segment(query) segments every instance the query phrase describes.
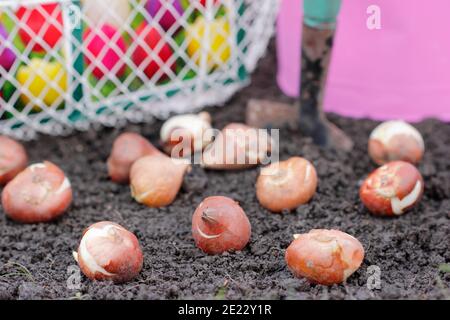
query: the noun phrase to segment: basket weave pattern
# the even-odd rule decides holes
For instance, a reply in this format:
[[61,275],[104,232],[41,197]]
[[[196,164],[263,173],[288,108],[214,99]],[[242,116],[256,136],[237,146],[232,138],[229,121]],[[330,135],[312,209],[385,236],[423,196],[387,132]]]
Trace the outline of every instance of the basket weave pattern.
[[37,132],[60,136],[76,130],[85,130],[93,124],[120,126],[127,122],[141,122],[167,118],[170,114],[191,112],[208,105],[221,105],[234,93],[248,83],[249,75],[254,69],[258,60],[264,53],[274,28],[278,4],[277,0],[86,0],[77,1],[61,0],[1,0],[0,8],[0,133],[27,140],[36,137]]

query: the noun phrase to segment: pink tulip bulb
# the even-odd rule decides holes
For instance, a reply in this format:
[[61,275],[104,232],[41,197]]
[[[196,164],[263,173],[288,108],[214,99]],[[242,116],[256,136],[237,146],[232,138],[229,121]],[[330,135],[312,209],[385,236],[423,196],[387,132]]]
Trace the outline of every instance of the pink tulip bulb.
[[100,79],[104,77],[106,73],[114,71],[116,76],[120,77],[124,75],[126,66],[124,62],[120,59],[126,52],[126,44],[122,35],[118,34],[119,31],[114,27],[105,23],[103,26],[98,29],[94,29],[89,28],[86,32],[83,37],[88,53],[86,56],[86,63],[90,65],[94,64],[95,67],[92,72],[96,78]]

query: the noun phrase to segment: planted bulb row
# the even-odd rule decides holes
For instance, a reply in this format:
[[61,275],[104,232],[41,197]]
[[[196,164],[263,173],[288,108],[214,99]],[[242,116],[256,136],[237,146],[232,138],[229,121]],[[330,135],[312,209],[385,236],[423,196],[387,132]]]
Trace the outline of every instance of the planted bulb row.
[[[383,165],[367,177],[360,189],[360,198],[369,211],[377,215],[393,216],[402,214],[413,207],[420,201],[424,188],[424,181],[419,171],[410,162],[416,163],[422,158],[424,150],[420,134],[407,124],[398,121],[384,123],[373,131],[369,143],[369,153],[375,162]],[[24,147],[12,139],[0,135],[0,183],[5,185],[2,194],[2,207],[7,216],[21,223],[35,223],[52,221],[66,212],[72,201],[72,188],[69,180],[59,167],[48,161],[27,166],[28,158]],[[123,133],[115,140],[107,164],[109,175],[114,182],[130,184],[131,195],[138,203],[157,208],[170,205],[176,198],[186,173],[192,167],[181,158],[171,158],[137,133]],[[364,248],[356,238],[338,230],[315,229],[303,234],[297,234],[285,254],[286,263],[295,276],[304,277],[312,282],[328,285],[343,282],[359,268],[364,258]],[[135,235],[114,222],[105,221],[94,224],[85,230],[74,256],[84,274],[90,279],[123,282],[129,281],[138,275],[143,265],[143,252]],[[191,231],[196,246],[207,254],[217,254],[243,250],[251,239],[251,223],[243,208],[233,199],[222,196],[212,196],[203,200],[193,212]],[[312,199],[317,190],[318,180],[316,169],[311,162],[301,157],[293,157],[284,161],[276,162],[262,168],[256,182],[256,196],[261,206],[274,213],[294,210]],[[177,116],[167,121],[160,131],[164,152],[171,153],[178,143],[188,140],[188,153],[202,152],[210,158],[211,162],[206,162],[205,168],[215,170],[234,170],[247,168],[251,165],[218,161],[208,147],[225,142],[234,147],[241,147],[248,157],[254,156],[252,167],[260,163],[259,153],[251,149],[256,143],[250,142],[242,146],[233,128],[249,132],[257,129],[241,124],[230,124],[223,129],[220,136],[213,141],[205,141],[203,132],[211,128],[211,118],[205,112],[198,115],[187,115]],[[181,139],[172,139],[172,131],[181,129]]]

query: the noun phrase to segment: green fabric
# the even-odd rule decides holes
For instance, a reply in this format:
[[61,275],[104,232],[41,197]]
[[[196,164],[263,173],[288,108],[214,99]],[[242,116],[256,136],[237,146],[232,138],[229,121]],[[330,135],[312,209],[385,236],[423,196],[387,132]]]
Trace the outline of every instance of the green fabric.
[[304,0],[304,22],[307,26],[316,28],[320,28],[326,26],[334,28],[335,22],[340,9],[342,0]]

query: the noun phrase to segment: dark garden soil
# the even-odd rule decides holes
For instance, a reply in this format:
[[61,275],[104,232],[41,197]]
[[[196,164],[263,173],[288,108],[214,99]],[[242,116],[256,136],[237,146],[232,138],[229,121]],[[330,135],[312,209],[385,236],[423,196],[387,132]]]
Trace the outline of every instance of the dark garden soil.
[[[310,204],[303,206],[293,213],[271,214],[258,205],[254,187],[258,169],[239,172],[209,172],[197,167],[188,177],[177,199],[171,206],[161,209],[149,209],[132,201],[128,186],[119,186],[108,180],[105,163],[113,140],[122,130],[107,129],[76,134],[65,138],[41,137],[38,141],[25,143],[33,162],[47,159],[61,166],[70,178],[74,189],[74,202],[69,212],[54,224],[22,225],[7,219],[0,207],[0,299],[69,299],[73,298],[112,299],[182,299],[186,298],[271,299],[335,299],[402,298],[437,299],[449,298],[450,274],[439,270],[439,266],[450,261],[450,125],[434,120],[427,120],[416,125],[425,138],[427,150],[420,168],[426,182],[424,199],[417,208],[401,217],[392,219],[374,217],[363,208],[358,198],[358,189],[363,178],[376,167],[369,159],[366,150],[368,134],[378,124],[373,121],[348,119],[330,114],[332,120],[354,138],[356,149],[349,154],[321,150],[295,132],[281,132],[281,159],[300,154],[315,163],[320,179],[318,191]],[[136,234],[142,246],[145,257],[144,269],[135,281],[120,285],[109,283],[92,282],[82,276],[80,290],[69,289],[67,285],[70,267],[76,265],[70,253],[76,248],[83,229],[93,223],[102,220],[115,221]],[[294,278],[285,265],[284,252],[295,233],[306,232],[313,228],[336,228],[356,236],[363,244],[366,254],[362,267],[343,285],[328,287],[313,285],[304,280]],[[252,223],[252,235],[250,243],[242,252],[209,257],[195,247],[190,231],[192,213],[203,198],[211,195],[226,195],[240,202]],[[275,85],[275,57],[272,45],[270,54],[262,61],[251,86],[242,91],[225,108],[211,109],[215,126],[220,128],[231,121],[244,121],[246,101],[250,98],[265,98],[285,100]],[[156,143],[161,123],[142,125],[131,125],[126,129],[140,132]],[[369,266],[380,267],[381,289],[368,290],[367,279],[378,270]]]

